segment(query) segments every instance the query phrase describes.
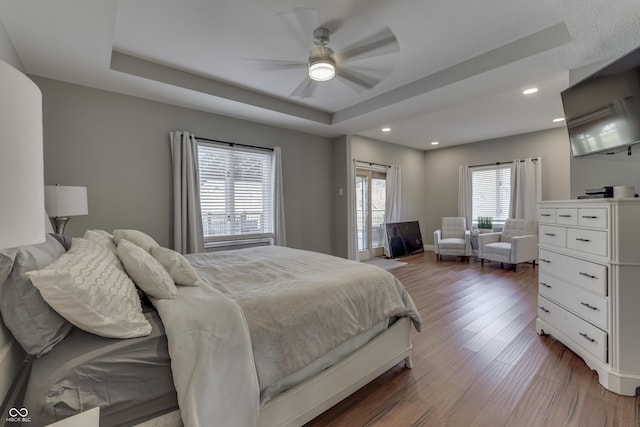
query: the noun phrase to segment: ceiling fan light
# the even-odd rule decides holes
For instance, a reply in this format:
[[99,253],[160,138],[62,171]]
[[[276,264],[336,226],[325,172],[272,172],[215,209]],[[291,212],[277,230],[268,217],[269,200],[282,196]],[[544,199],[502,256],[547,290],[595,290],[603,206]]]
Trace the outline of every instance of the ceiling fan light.
[[311,61],[308,70],[308,74],[311,79],[315,81],[326,81],[330,80],[335,77],[335,63],[329,58],[319,58]]

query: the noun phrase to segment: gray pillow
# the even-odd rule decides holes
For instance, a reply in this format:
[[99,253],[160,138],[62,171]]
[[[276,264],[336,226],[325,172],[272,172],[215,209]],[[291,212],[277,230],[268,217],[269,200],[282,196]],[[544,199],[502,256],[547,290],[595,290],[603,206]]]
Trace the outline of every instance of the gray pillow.
[[33,354],[39,357],[47,353],[71,331],[72,325],[55,311],[46,303],[25,273],[29,271],[40,269],[50,264],[66,251],[60,242],[51,235],[47,235],[45,243],[0,251],[0,310],[4,323],[28,354]]

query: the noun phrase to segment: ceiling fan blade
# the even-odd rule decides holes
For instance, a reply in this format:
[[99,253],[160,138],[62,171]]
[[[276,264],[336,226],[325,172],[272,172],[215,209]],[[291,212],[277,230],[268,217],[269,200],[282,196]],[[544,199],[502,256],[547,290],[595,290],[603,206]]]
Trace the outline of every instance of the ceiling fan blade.
[[301,44],[304,49],[309,49],[313,44],[313,30],[318,27],[318,23],[319,21],[317,11],[314,9],[298,7],[279,14],[287,28],[295,34],[296,38]]
[[380,82],[380,80],[351,70],[347,70],[341,66],[336,69],[336,76],[345,84],[353,89],[358,92],[362,92],[364,90],[372,88]]
[[350,60],[363,59],[398,52],[400,48],[397,40],[391,29],[387,27],[383,30],[334,54],[334,57],[337,63],[345,62]]
[[265,70],[275,70],[298,69],[304,69],[308,67],[308,62],[303,62],[291,60],[279,60],[269,59],[249,58],[245,58],[244,61],[251,63],[255,66]]
[[291,96],[296,97],[307,98],[312,96],[315,89],[316,85],[314,81],[307,77],[292,91]]

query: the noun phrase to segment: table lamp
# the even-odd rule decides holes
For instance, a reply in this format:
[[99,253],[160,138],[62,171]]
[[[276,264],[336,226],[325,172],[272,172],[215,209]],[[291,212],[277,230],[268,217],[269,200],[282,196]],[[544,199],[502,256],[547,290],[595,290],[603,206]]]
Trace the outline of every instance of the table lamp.
[[38,87],[22,73],[0,60],[0,237],[0,249],[40,243],[45,241],[44,214],[44,184],[42,122],[42,96]]
[[63,234],[65,227],[71,216],[88,215],[87,188],[82,186],[73,186],[47,185],[45,188],[45,208],[48,214],[54,219],[55,231],[58,234]]

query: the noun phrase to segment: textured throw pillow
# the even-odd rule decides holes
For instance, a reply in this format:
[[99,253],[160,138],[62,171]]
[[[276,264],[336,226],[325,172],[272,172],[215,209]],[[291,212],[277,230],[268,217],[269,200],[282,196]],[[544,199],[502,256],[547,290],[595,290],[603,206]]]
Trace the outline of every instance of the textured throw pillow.
[[44,243],[6,250],[0,252],[0,310],[4,323],[26,352],[39,357],[47,353],[71,331],[72,325],[49,306],[27,276],[27,272],[45,267],[56,260],[65,252],[64,248],[54,236],[48,234]]
[[83,236],[83,238],[92,241],[101,245],[105,247],[114,253],[116,253],[116,246],[113,239],[113,236],[109,233],[103,230],[87,230]]
[[156,298],[167,299],[175,298],[177,291],[173,279],[160,263],[155,259],[146,250],[124,239],[119,242],[117,248],[117,252],[128,274],[138,286],[141,289],[148,295]]
[[113,230],[113,236],[114,242],[117,246],[122,239],[127,240],[133,243],[142,248],[148,252],[150,252],[152,248],[158,246],[158,244],[153,238],[146,234],[140,231],[136,230]]
[[105,337],[118,338],[129,338],[149,335],[152,327],[142,313],[141,303],[134,284],[124,271],[118,268],[108,250],[85,252],[77,250],[78,243],[86,239],[73,239],[71,250],[43,269],[26,273],[47,303],[70,322],[83,330]]
[[124,269],[117,255],[116,251],[111,251],[107,246],[85,238],[79,238],[73,237],[71,247],[67,252],[71,254],[86,254],[101,253],[117,268],[124,271]]
[[159,246],[155,246],[151,251],[152,256],[166,269],[173,279],[175,284],[185,286],[198,286],[199,277],[194,269],[184,256],[173,250]]

